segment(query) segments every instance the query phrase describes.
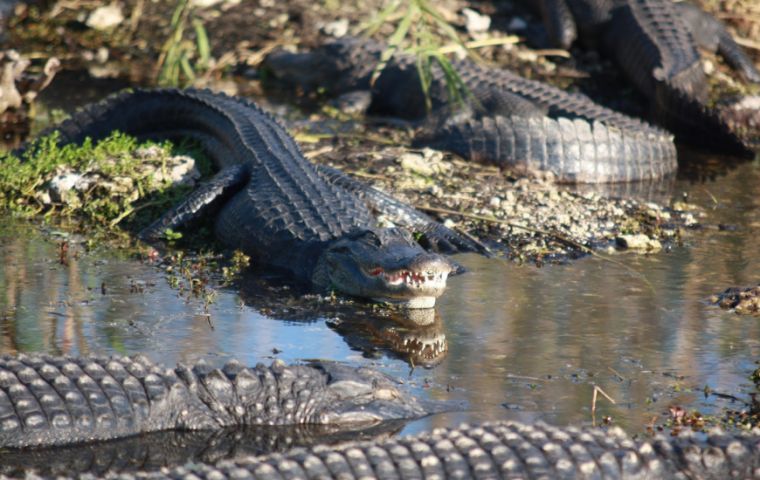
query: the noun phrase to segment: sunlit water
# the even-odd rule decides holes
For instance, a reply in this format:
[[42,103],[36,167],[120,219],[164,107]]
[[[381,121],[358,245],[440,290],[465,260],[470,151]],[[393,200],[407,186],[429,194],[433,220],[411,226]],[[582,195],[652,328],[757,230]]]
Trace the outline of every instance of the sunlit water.
[[[757,162],[746,164],[713,181],[702,183],[679,182],[675,192],[689,192],[689,201],[705,208],[704,224],[733,224],[737,229],[689,232],[684,246],[653,255],[614,254],[614,262],[590,257],[565,265],[540,268],[470,255],[457,258],[471,272],[452,279],[437,307],[449,351],[433,369],[415,368],[382,346],[372,355],[351,348],[346,338],[327,325],[327,314],[302,322],[267,317],[232,289],[222,289],[209,311],[211,322],[203,314],[203,301],[185,298],[169,286],[162,269],[109,252],[85,253],[61,265],[55,236],[39,234],[40,228],[7,221],[0,231],[0,353],[45,352],[56,354],[144,354],[165,365],[205,358],[217,363],[233,356],[249,364],[279,358],[290,361],[319,357],[373,366],[404,380],[409,391],[423,398],[447,401],[453,412],[432,416],[409,424],[406,433],[468,421],[495,419],[543,420],[557,425],[592,423],[591,404],[595,385],[616,401],[597,400],[597,420],[605,417],[633,432],[641,431],[672,404],[717,414],[729,403],[703,394],[704,387],[745,399],[751,390],[747,377],[760,357],[760,321],[755,317],[744,318],[707,304],[707,297],[730,286],[757,284],[760,261],[756,248],[760,227],[760,169]],[[342,310],[343,321],[362,322],[361,312],[353,313]],[[249,299],[256,291],[241,295]]]

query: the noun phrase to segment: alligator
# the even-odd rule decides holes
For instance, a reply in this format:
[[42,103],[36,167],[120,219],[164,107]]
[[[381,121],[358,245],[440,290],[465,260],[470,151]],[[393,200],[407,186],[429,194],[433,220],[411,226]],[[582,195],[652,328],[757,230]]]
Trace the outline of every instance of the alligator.
[[[370,424],[391,419],[414,418],[429,414],[435,406],[427,406],[398,390],[390,378],[372,369],[322,361],[288,366],[281,361],[249,368],[234,360],[217,369],[204,362],[167,369],[140,355],[132,357],[58,357],[34,354],[0,356],[0,454],[22,453],[32,447],[68,446],[170,430],[220,431],[229,426],[308,424]],[[633,440],[620,430],[563,428],[508,422],[436,431],[421,436],[368,442],[352,442],[336,447],[320,446],[261,457],[254,456],[213,466],[197,464],[167,472],[172,479],[193,473],[201,477],[240,474],[269,478],[276,473],[288,478],[350,475],[384,478],[413,478],[442,475],[488,478],[513,476],[574,478],[578,475],[596,479],[600,474],[626,478],[661,478],[679,475],[691,478],[745,478],[760,474],[760,432],[730,435],[711,433],[706,440],[688,435],[669,438],[658,436],[649,440]],[[138,478],[166,475],[166,473],[136,474]]]
[[[434,64],[429,92],[433,115],[414,143],[451,151],[464,157],[533,172],[551,172],[557,181],[572,183],[624,182],[660,178],[674,172],[677,166],[675,148],[672,135],[656,127],[601,106],[582,94],[569,93],[542,83],[522,78],[506,70],[486,67],[469,60],[451,61],[466,88],[466,108],[454,111],[449,107],[449,92],[443,71]],[[424,119],[428,111],[415,57],[397,52],[388,62],[375,82],[370,86],[372,74],[385,48],[381,43],[366,39],[343,37],[305,53],[273,52],[264,60],[264,69],[283,82],[292,84],[307,92],[321,89],[332,95],[371,89],[372,95],[368,113],[411,119]]]
[[735,479],[760,478],[760,431],[730,435],[715,430],[702,438],[692,434],[669,437],[659,434],[651,438],[633,439],[617,427],[608,430],[553,427],[542,423],[528,425],[516,422],[493,422],[450,429],[436,429],[431,433],[382,441],[352,442],[335,447],[319,446],[308,448],[297,448],[286,453],[260,457],[252,456],[210,464],[191,464],[157,472],[142,472],[110,475],[106,477],[123,479],[234,478],[272,479],[277,478],[367,478],[390,479],[448,478],[532,478],[594,479],[603,478],[638,479],[652,478]]
[[760,82],[760,73],[720,22],[688,2],[675,3],[670,0],[543,0],[537,3],[531,0],[524,3],[541,10],[548,37],[554,45],[567,48],[579,37],[585,45],[597,46],[616,61],[638,90],[649,99],[652,119],[677,135],[676,139],[741,156],[754,156],[747,141],[738,136],[720,117],[717,112],[707,106],[708,85],[697,46],[718,52],[749,81]]
[[268,367],[262,364],[249,368],[234,360],[219,368],[213,368],[203,360],[192,366],[180,364],[170,370],[140,355],[130,357],[120,356],[56,357],[45,355],[0,356],[0,448],[45,447],[117,439],[139,434],[170,430],[218,430],[224,427],[249,425],[342,424],[371,424],[386,420],[422,417],[436,406],[427,406],[400,391],[393,380],[381,373],[365,367],[352,367],[334,362],[316,361],[301,365],[288,365],[277,359]]
[[[487,249],[471,238],[447,228],[412,207],[328,167],[317,167],[307,161],[294,140],[274,118],[250,101],[204,90],[156,89],[120,93],[81,109],[70,118],[42,135],[57,133],[59,143],[81,143],[87,138],[100,139],[117,130],[143,139],[190,137],[198,141],[219,171],[207,182],[141,232],[142,238],[149,240],[160,238],[166,230],[189,224],[214,211],[214,233],[223,244],[244,251],[265,265],[285,270],[297,279],[320,289],[417,308],[430,308],[442,293],[455,264],[439,253],[474,251],[487,254]],[[375,217],[377,211],[396,226],[382,229]],[[17,156],[34,148],[33,144],[16,151]]]

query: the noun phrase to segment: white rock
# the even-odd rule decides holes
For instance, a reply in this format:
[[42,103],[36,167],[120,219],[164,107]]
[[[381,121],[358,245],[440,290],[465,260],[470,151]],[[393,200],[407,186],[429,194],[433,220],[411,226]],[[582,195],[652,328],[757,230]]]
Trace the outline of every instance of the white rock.
[[190,2],[191,6],[199,8],[207,8],[218,4],[222,2],[224,0],[191,0]]
[[98,30],[108,30],[117,26],[125,19],[122,10],[122,8],[119,4],[113,3],[108,5],[96,8],[89,16],[86,22],[86,25],[91,28]]
[[321,30],[327,35],[338,38],[345,36],[348,32],[349,26],[349,22],[347,18],[343,18],[338,20],[328,23],[323,26]]
[[51,199],[56,202],[63,202],[68,196],[68,192],[76,188],[83,181],[83,176],[78,173],[70,171],[64,171],[51,179],[49,183],[49,194]]
[[643,234],[634,234],[632,235],[621,235],[616,238],[616,242],[620,247],[632,250],[655,252],[662,249],[662,244],[656,239],[651,239],[647,236]]
[[490,28],[491,20],[490,16],[482,14],[469,8],[464,8],[461,13],[465,16],[466,28],[469,33],[479,33],[486,32]]
[[760,95],[755,95],[753,96],[748,96],[744,97],[738,102],[732,105],[732,109],[751,110],[760,110]]
[[192,186],[200,177],[200,173],[197,169],[193,158],[186,156],[174,156],[172,159],[172,165],[165,171],[159,168],[153,175],[154,181],[161,182],[168,180],[174,185],[188,185]]
[[433,169],[423,156],[415,153],[404,153],[397,160],[401,167],[406,171],[410,171],[410,172],[425,176],[429,176],[433,175],[434,171]]

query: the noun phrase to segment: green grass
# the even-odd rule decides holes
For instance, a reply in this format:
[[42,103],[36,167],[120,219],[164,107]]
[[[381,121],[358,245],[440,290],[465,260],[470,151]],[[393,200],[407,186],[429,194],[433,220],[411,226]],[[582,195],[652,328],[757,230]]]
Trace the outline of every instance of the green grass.
[[[58,146],[58,133],[54,134],[36,141],[21,158],[7,153],[0,154],[0,209],[11,212],[18,216],[28,217],[43,214],[47,216],[55,214],[62,217],[74,217],[91,225],[111,228],[137,210],[140,202],[148,203],[156,209],[166,208],[187,192],[187,188],[172,187],[169,181],[156,183],[152,174],[147,174],[140,168],[146,160],[135,157],[135,153],[139,147],[157,145],[159,154],[156,160],[164,165],[167,158],[178,151],[170,142],[154,143],[140,143],[135,138],[115,131],[108,138],[96,143],[88,139],[81,145],[67,144]],[[48,181],[63,169],[79,173],[94,172],[104,181],[122,181],[131,182],[131,188],[121,194],[109,191],[97,182],[86,192],[70,192],[70,201],[47,204],[40,199]]]
[[[164,45],[156,65],[156,84],[163,86],[178,86],[187,87],[193,85],[199,75],[209,70],[211,58],[210,47],[208,36],[204,26],[200,19],[194,16],[192,7],[188,0],[179,0],[173,14],[171,22],[171,33]],[[195,41],[186,38],[186,33],[189,29],[187,24],[190,24],[195,34]]]
[[454,27],[446,21],[443,16],[429,0],[392,0],[388,5],[363,27],[366,34],[371,35],[375,33],[385,24],[395,24],[395,30],[388,39],[387,46],[381,55],[381,59],[373,73],[373,83],[380,74],[395,53],[399,51],[415,55],[422,89],[425,94],[427,108],[432,108],[429,93],[433,78],[433,70],[437,64],[444,76],[450,101],[455,104],[462,104],[465,98],[469,96],[469,92],[450,61],[443,52],[444,41],[453,42],[464,50],[470,53]]

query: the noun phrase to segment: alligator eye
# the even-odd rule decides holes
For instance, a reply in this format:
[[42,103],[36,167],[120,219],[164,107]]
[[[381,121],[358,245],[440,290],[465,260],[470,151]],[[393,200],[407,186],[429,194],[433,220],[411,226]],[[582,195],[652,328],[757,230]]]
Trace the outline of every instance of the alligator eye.
[[346,254],[350,252],[350,250],[348,247],[342,246],[341,247],[337,247],[332,249],[332,252],[336,253],[345,254]]
[[368,239],[373,245],[378,247],[382,245],[382,242],[378,235],[373,232],[369,231],[366,235]]

